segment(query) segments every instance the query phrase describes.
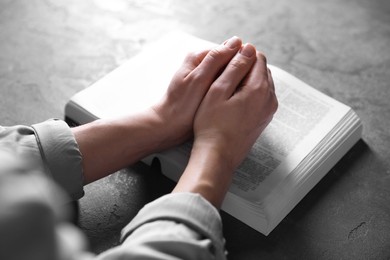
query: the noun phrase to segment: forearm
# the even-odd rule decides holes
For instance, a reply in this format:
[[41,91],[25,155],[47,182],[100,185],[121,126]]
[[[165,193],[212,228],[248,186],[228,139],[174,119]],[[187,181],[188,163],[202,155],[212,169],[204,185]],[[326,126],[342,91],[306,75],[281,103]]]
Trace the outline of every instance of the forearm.
[[83,158],[84,183],[86,184],[106,176],[131,164],[154,152],[167,148],[172,141],[167,138],[165,129],[170,126],[165,125],[153,111],[148,110],[147,112],[116,119],[104,119],[74,128],[72,130]]
[[216,147],[211,144],[200,144],[195,142],[192,150],[190,159],[188,164],[173,192],[188,192],[197,193],[201,195],[218,209],[221,205],[232,180],[234,169],[231,165],[228,158]]

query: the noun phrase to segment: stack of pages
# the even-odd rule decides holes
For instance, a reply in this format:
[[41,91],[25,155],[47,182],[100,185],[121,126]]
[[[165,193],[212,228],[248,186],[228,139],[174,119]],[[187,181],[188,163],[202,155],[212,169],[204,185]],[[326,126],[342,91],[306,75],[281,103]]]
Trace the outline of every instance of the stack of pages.
[[[278,67],[269,65],[273,75],[279,106],[273,120],[261,135],[246,158],[237,170],[232,184],[221,209],[267,236],[280,222],[361,137],[362,126],[359,118],[351,108],[320,92]],[[168,35],[157,42],[146,47],[136,56],[86,89],[73,96],[67,104],[65,110],[66,121],[73,124],[84,124],[99,118],[107,118],[136,113],[149,107],[161,99],[166,90],[173,75],[180,66],[187,52],[210,48],[216,44],[180,32],[176,32]],[[142,161],[149,164],[155,157],[160,160],[163,173],[176,182],[187,164],[191,148],[191,142],[182,145],[158,154],[151,155]]]

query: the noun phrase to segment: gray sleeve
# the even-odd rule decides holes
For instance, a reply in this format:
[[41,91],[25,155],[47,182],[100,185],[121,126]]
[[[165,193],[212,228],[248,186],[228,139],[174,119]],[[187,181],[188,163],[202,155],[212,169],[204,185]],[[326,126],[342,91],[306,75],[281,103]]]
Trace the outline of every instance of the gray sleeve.
[[67,192],[71,199],[75,200],[80,198],[84,195],[83,188],[82,158],[75,139],[69,127],[64,121],[58,120],[50,120],[42,123],[36,124],[31,127],[29,126],[18,125],[9,127],[4,127],[0,126],[0,157],[1,159],[0,172],[20,171],[25,172],[37,172],[44,173],[50,177]]
[[83,186],[82,157],[75,139],[68,125],[64,121],[58,120],[49,120],[32,126],[35,134],[36,142],[40,152],[47,173],[50,174],[54,181],[65,190],[72,200],[76,200],[80,198],[84,195]]
[[104,253],[97,258],[102,259],[190,259],[226,259],[226,253],[224,247],[224,240],[222,232],[222,225],[219,213],[211,204],[198,194],[186,193],[174,193],[162,197],[146,205],[138,214],[122,231],[122,245],[112,249]]
[[[69,127],[63,121],[48,121],[32,127],[20,125],[5,127],[0,126],[0,246],[0,259],[57,259],[59,254],[66,255],[67,259],[91,259],[91,255],[83,251],[83,240],[78,231],[74,229],[72,225],[64,223],[64,211],[61,204],[69,201],[69,197],[57,187],[61,186],[75,199],[82,195],[81,157]],[[54,185],[52,179],[56,180],[58,185]]]

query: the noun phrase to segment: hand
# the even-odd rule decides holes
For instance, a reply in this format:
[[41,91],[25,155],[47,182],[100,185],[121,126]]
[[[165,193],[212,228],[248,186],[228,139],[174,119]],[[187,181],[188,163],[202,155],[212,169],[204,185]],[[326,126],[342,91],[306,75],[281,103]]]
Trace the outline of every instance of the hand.
[[221,74],[212,84],[197,111],[194,122],[194,143],[189,162],[173,192],[192,192],[200,194],[217,208],[221,205],[232,179],[234,170],[245,157],[253,144],[260,134],[271,120],[277,108],[277,101],[274,90],[274,86],[271,74],[267,67],[264,55],[256,51],[252,45],[246,43],[229,63]]
[[[245,157],[260,134],[271,120],[277,108],[278,103],[275,95],[274,86],[270,70],[267,68],[265,55],[255,51],[254,47],[247,45],[240,52],[237,56],[229,65],[219,79],[214,82],[204,99],[196,115],[194,124],[195,140],[195,146],[206,145],[215,149],[224,156],[231,169],[235,169]],[[243,51],[254,56],[246,57],[242,56]],[[253,68],[251,66],[254,61]]]
[[211,85],[216,79],[221,71],[229,62],[239,50],[242,44],[241,39],[234,37],[211,50],[207,50],[197,53],[190,53],[185,59],[183,64],[173,77],[166,94],[160,102],[152,108],[162,123],[162,127],[159,131],[163,131],[167,142],[167,146],[173,146],[183,142],[191,137],[193,132],[193,123],[196,112],[201,102]]

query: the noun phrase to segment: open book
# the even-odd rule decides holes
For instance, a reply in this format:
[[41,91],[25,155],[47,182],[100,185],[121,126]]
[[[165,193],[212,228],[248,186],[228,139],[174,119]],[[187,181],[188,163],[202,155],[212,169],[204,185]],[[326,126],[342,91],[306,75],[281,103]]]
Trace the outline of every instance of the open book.
[[[362,127],[360,120],[351,108],[320,92],[279,68],[269,65],[273,75],[279,107],[272,121],[256,142],[247,157],[236,171],[231,187],[224,201],[221,209],[267,236],[293,208],[300,201],[361,137]],[[144,48],[142,52],[89,87],[73,96],[66,106],[65,113],[67,121],[76,124],[83,124],[99,118],[109,118],[141,111],[157,102],[165,92],[173,75],[180,66],[187,52],[212,47],[216,44],[179,32],[170,34],[155,43]],[[187,164],[191,148],[191,143],[186,143],[175,148],[147,157],[143,161],[150,164],[155,157],[160,160],[163,173],[176,182]]]

